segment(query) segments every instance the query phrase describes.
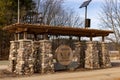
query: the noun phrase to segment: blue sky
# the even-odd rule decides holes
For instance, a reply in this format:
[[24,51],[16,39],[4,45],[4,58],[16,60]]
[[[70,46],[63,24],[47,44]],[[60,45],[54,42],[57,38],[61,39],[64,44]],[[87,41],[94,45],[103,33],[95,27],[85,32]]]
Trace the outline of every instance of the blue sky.
[[[88,18],[92,19],[91,20],[91,28],[101,29],[100,28],[98,24],[100,24],[99,21],[99,14],[101,10],[101,7],[104,1],[105,0],[91,0],[93,1],[89,4],[88,9]],[[76,13],[80,15],[80,18],[81,16],[84,20],[85,11],[85,8],[80,8],[82,9],[79,8],[81,4],[85,1],[87,0],[65,0],[65,5],[64,3],[65,7],[67,7],[74,10]]]

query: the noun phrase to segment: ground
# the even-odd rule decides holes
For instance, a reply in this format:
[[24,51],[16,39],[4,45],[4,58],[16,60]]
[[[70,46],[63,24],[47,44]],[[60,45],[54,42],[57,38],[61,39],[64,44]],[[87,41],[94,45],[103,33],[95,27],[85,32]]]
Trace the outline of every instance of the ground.
[[[15,77],[10,77],[0,78],[0,80],[120,80],[120,60],[116,61],[112,61],[114,62],[113,65],[115,67],[105,69],[95,70],[80,71],[70,72],[63,72],[65,71],[61,72],[57,72],[53,74],[48,74],[44,75],[36,74],[31,76],[29,75],[30,76]],[[0,69],[1,70],[6,69],[7,67],[5,64],[1,66]]]

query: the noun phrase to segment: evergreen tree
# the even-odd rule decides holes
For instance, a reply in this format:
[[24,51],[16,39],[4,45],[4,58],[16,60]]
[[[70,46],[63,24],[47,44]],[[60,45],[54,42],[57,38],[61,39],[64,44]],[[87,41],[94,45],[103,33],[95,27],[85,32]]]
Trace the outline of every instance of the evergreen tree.
[[[17,14],[18,4],[18,0],[0,0],[0,26],[8,25],[9,24],[16,23],[17,21]],[[24,19],[23,18],[28,15],[25,15],[30,11],[35,9],[35,2],[32,0],[20,0],[20,17],[21,23]]]

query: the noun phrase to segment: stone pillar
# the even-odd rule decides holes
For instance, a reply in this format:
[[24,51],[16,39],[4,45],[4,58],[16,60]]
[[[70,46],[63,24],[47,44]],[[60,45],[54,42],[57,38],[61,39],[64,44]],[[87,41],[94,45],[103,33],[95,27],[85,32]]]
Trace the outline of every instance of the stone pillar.
[[16,64],[18,51],[17,51],[19,47],[19,42],[17,41],[10,41],[10,45],[11,43],[10,48],[9,61],[9,65],[8,69],[10,72],[14,72],[16,68]]
[[98,51],[98,54],[99,64],[100,68],[102,64],[102,52],[101,43],[99,41],[96,46]]
[[[75,47],[75,48],[73,52],[73,57],[72,61],[74,62],[78,62],[77,63],[78,68],[80,64],[80,55],[81,47],[81,43],[80,42],[76,42],[74,43]],[[70,70],[74,70],[72,67]]]
[[41,69],[41,56],[40,43],[39,41],[34,41],[33,44],[33,52],[34,64],[34,72],[36,73],[40,73]]
[[17,58],[16,72],[18,74],[23,74],[21,75],[28,74],[32,74],[34,72],[33,69],[33,61],[34,63],[33,59],[32,46],[32,41],[30,40],[19,40],[19,46]]
[[87,48],[85,52],[85,68],[92,69],[100,68],[99,67],[99,62],[98,55],[98,51],[96,45],[96,43],[91,41],[86,43],[87,44]]
[[80,62],[80,55],[81,47],[81,43],[80,42],[76,42],[75,45],[75,50],[74,55],[76,56],[74,56],[76,60],[74,61],[79,62]]
[[50,52],[52,52],[51,48],[52,50],[51,46],[52,48],[51,43],[49,40],[41,40],[40,42],[41,56],[41,72],[42,74],[47,73],[49,73],[54,72],[54,68],[53,59],[53,54]]
[[102,63],[101,67],[106,68],[107,67],[111,67],[110,56],[109,57],[109,52],[107,48],[107,44],[104,42],[101,43],[102,51],[101,50],[102,54]]
[[87,47],[86,46],[86,42],[81,42],[80,45],[80,66],[78,67],[83,68],[85,68],[85,51]]

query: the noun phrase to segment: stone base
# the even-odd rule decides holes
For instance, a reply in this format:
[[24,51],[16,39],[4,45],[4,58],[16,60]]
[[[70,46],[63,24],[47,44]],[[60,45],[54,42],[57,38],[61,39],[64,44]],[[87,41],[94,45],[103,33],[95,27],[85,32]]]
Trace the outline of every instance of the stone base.
[[41,40],[40,43],[41,57],[41,72],[42,74],[47,73],[49,73],[54,72],[54,68],[53,59],[52,49],[51,46],[52,48],[51,43],[49,40]]
[[10,47],[9,62],[9,66],[8,69],[10,72],[14,72],[16,69],[17,59],[18,51],[17,51],[19,47],[19,42],[17,41],[10,41],[11,44]]
[[107,48],[107,44],[103,42],[101,44],[102,49],[101,54],[102,52],[101,56],[102,54],[102,62],[101,66],[102,68],[106,68],[111,67],[111,64],[109,52]]
[[32,46],[32,41],[30,40],[19,40],[19,46],[17,58],[16,71],[17,74],[32,74],[33,72],[33,61],[34,63],[33,59]]
[[40,73],[41,71],[41,56],[40,43],[39,41],[34,41],[33,44],[33,52],[34,64],[34,72],[36,73]]
[[42,73],[49,73],[54,72],[53,56],[51,50],[51,42],[48,40],[43,40],[34,42],[31,40],[20,40],[18,41],[11,41],[10,52],[9,58],[10,62],[9,69],[10,72],[16,72],[14,73],[22,75],[27,74],[31,74],[35,72]]
[[96,45],[96,43],[94,42],[87,42],[87,50],[84,52],[86,52],[85,57],[85,68],[92,69],[94,69],[99,68],[99,64],[98,55],[98,51]]
[[[10,60],[9,69],[10,72],[15,72],[16,74],[20,74],[24,75],[27,74],[40,73],[44,74],[45,73],[53,73],[54,71],[53,55],[52,52],[52,43],[48,40],[33,41],[31,40],[20,40],[18,41],[11,41],[10,51],[9,60]],[[85,42],[87,43],[79,42],[75,42],[73,50],[73,56],[72,60],[74,63],[75,61],[77,65],[82,68],[94,69],[102,67],[102,68],[111,67],[110,59],[106,44],[107,43],[102,42],[101,44],[97,44],[96,42]]]

